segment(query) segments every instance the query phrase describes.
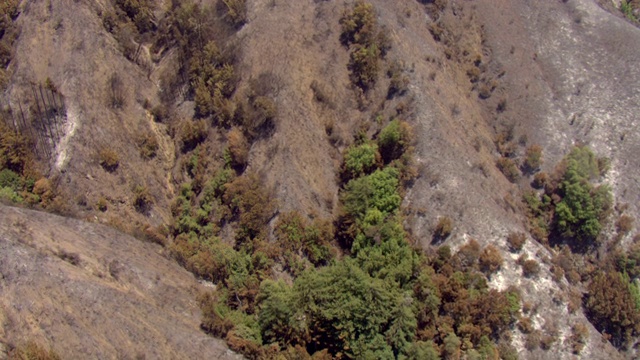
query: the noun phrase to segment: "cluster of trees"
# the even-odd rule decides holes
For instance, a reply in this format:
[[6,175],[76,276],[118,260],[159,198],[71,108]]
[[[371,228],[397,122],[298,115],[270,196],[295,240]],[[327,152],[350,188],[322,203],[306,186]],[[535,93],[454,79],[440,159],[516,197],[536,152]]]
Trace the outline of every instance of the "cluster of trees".
[[41,176],[37,170],[29,142],[26,138],[17,133],[12,129],[5,125],[4,120],[0,114],[0,199],[14,203],[26,203],[32,205],[36,205],[49,206],[54,202],[55,198],[54,188],[49,180]]
[[5,0],[0,5],[0,90],[3,90],[6,86],[8,82],[9,76],[6,69],[13,55],[13,44],[18,35],[18,30],[13,22],[18,15],[18,10],[19,0]]
[[551,237],[559,241],[568,241],[574,249],[585,249],[594,245],[610,212],[612,204],[612,197],[610,189],[606,184],[594,186],[593,182],[598,180],[606,171],[606,162],[596,158],[592,151],[587,146],[577,146],[567,155],[557,167],[554,176],[538,176],[534,182],[536,186],[544,189],[543,193],[539,195],[534,192],[525,193],[524,198],[525,202],[528,206],[531,232],[538,240],[545,242]]
[[351,9],[346,9],[340,21],[342,28],[341,42],[350,49],[350,58],[349,67],[353,84],[365,91],[372,87],[376,82],[380,66],[380,59],[385,56],[390,47],[390,41],[384,31],[384,29],[380,29],[377,22],[377,17],[373,5],[363,0],[357,0]]

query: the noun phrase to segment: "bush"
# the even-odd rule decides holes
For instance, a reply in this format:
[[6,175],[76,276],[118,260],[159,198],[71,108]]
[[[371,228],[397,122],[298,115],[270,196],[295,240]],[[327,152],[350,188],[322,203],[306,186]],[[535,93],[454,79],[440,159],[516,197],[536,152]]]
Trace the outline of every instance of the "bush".
[[521,265],[523,270],[523,275],[528,278],[530,278],[534,277],[538,275],[540,271],[540,267],[537,261],[536,261],[532,259],[529,259],[522,261]]
[[380,51],[375,44],[370,46],[354,45],[350,55],[350,59],[348,67],[351,73],[351,79],[354,84],[365,91],[371,88],[376,83],[379,70],[379,63]]
[[584,323],[578,323],[572,327],[571,342],[572,351],[575,355],[580,354],[587,342],[589,333],[588,328]]
[[134,195],[133,204],[137,212],[144,214],[147,214],[154,202],[153,198],[146,186],[136,186],[134,189]]
[[611,336],[611,341],[615,347],[623,347],[626,342],[630,340],[640,332],[640,312],[630,289],[630,285],[619,272],[608,272],[599,274],[593,278],[588,287],[588,294],[585,305],[587,311],[587,315],[592,324],[601,332],[605,332]]
[[186,152],[190,151],[194,149],[200,144],[205,141],[208,135],[207,123],[203,120],[185,120],[181,122],[178,132],[179,132],[178,138],[179,136],[182,151]]
[[96,206],[99,211],[104,212],[108,210],[108,202],[105,197],[100,197],[96,203]]
[[340,23],[342,27],[341,39],[344,45],[348,47],[351,44],[371,44],[375,37],[375,33],[377,29],[377,22],[375,12],[373,5],[362,0],[357,0],[350,11],[346,9],[340,20]]
[[378,146],[374,143],[367,143],[357,146],[352,146],[347,149],[345,153],[342,173],[343,181],[347,181],[351,179],[356,178],[369,173],[377,167],[379,160]]
[[247,11],[246,0],[222,0],[225,6],[227,11],[226,15],[228,22],[234,26],[239,27],[243,25],[247,22]]
[[345,46],[349,46],[351,50],[349,66],[351,73],[351,79],[353,84],[366,91],[374,85],[377,79],[379,68],[379,60],[386,52],[390,47],[388,38],[384,32],[379,30],[373,5],[367,3],[363,0],[357,0],[351,10],[346,10],[340,20],[342,28],[341,41]]
[[537,189],[541,189],[545,188],[550,185],[551,181],[547,173],[543,172],[539,172],[534,175],[533,183],[532,181],[532,186]]
[[240,228],[237,234],[237,240],[242,241],[265,235],[267,228],[267,224],[274,212],[275,205],[266,189],[262,186],[262,182],[256,174],[251,174],[239,177],[226,185],[223,197],[224,203],[229,206],[233,215],[237,219]]
[[109,106],[115,109],[121,109],[124,107],[126,98],[124,82],[123,81],[119,74],[114,72],[109,78],[107,82],[108,102]]
[[9,360],[60,360],[61,358],[58,354],[51,349],[47,350],[43,347],[32,341],[30,341],[16,347],[9,352],[8,357]]
[[403,70],[398,62],[393,62],[389,67],[387,71],[387,75],[390,79],[390,83],[389,88],[387,94],[387,98],[390,99],[397,95],[400,96],[404,95],[408,89],[409,82],[409,78],[403,74]]
[[395,119],[388,124],[380,133],[377,140],[383,160],[387,164],[394,160],[399,159],[403,154],[409,150],[414,136],[413,131],[408,123]]
[[103,168],[103,169],[109,172],[114,172],[118,168],[119,164],[119,155],[116,151],[109,147],[104,147],[98,151],[98,157],[99,163]]
[[515,183],[520,177],[520,172],[514,161],[510,158],[506,157],[502,157],[497,160],[497,165],[499,169],[505,176],[509,181]]
[[249,153],[249,143],[240,129],[234,126],[229,132],[227,136],[228,142],[228,149],[232,167],[238,170],[242,170],[246,167],[248,159]]
[[157,152],[159,145],[157,138],[151,133],[147,133],[139,136],[137,140],[137,144],[140,150],[140,156],[145,159],[150,159],[154,158],[157,154]]
[[3,169],[5,170],[0,171],[0,188],[8,188],[16,192],[22,190],[22,180],[20,176],[14,172],[8,169]]
[[556,205],[555,222],[562,236],[569,238],[577,238],[581,240],[582,245],[588,245],[597,238],[602,228],[607,212],[612,202],[611,190],[604,184],[596,188],[592,186],[589,180],[599,175],[598,163],[593,153],[586,147],[575,147],[565,160],[566,169],[558,188],[562,200]]
[[517,252],[521,251],[526,241],[526,237],[524,233],[514,232],[513,232],[508,235],[507,239],[507,243],[509,247],[509,249],[513,252]]
[[483,251],[479,258],[479,262],[480,268],[483,272],[488,273],[493,273],[500,269],[501,265],[502,267],[503,259],[499,251],[494,245],[488,245]]
[[538,170],[543,163],[542,156],[542,147],[539,145],[531,145],[526,149],[525,156],[524,166],[525,170],[530,172]]
[[626,214],[621,216],[620,217],[616,223],[616,228],[618,232],[618,233],[626,235],[627,234],[632,230],[633,226],[634,218]]
[[446,239],[452,233],[453,229],[453,221],[449,216],[445,216],[439,218],[438,222],[434,230],[434,238],[440,240]]

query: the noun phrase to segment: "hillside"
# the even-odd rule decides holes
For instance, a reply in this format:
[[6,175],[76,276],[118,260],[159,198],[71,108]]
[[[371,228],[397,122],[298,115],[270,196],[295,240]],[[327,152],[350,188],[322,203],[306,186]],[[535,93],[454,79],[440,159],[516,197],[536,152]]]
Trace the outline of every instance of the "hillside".
[[106,227],[34,211],[0,206],[1,287],[0,340],[4,345],[2,356],[6,356],[7,344],[23,344],[31,340],[51,348],[65,358],[126,358],[189,359],[203,357],[224,359],[242,358],[229,351],[222,341],[207,336],[200,331],[200,311],[195,300],[198,293],[206,289],[190,274],[162,255],[160,246],[142,242]]
[[[141,351],[152,358],[225,354],[222,342],[197,332],[197,325],[249,358],[324,356],[341,358],[455,356],[542,358],[634,358],[640,333],[640,240],[633,222],[639,215],[640,139],[636,131],[640,70],[634,65],[640,52],[639,3],[586,0],[548,1],[335,1],[231,0],[220,1],[28,0],[7,2],[3,10],[2,120],[0,194],[4,200],[110,227],[155,244],[140,242],[98,226],[4,207],[5,260],[30,264],[25,279],[40,279],[29,286],[10,280],[7,290],[18,302],[42,288],[63,289],[49,297],[63,303],[87,303],[69,291],[94,287],[102,300],[85,311],[100,311],[93,319],[113,318],[112,328],[155,334],[135,338],[122,356],[172,342],[156,352]],[[108,358],[119,352],[105,345],[123,341],[116,331],[103,338],[85,316],[74,312],[74,335],[58,340],[66,328],[39,325],[4,340],[11,344],[26,338],[43,338],[61,355]],[[361,301],[359,292],[344,293],[329,284],[348,277],[352,288],[383,292],[377,323],[359,323],[360,307],[351,308],[345,324],[332,325],[334,300],[301,289],[318,288]],[[216,286],[199,304],[204,315],[200,321],[194,280],[182,267]],[[171,314],[160,316],[162,286],[177,287]],[[145,279],[107,275],[111,258]],[[56,277],[27,260],[38,255],[64,274]],[[80,254],[81,266],[71,267],[54,256],[61,251]],[[172,318],[185,324],[175,338],[166,333]],[[23,321],[40,310],[31,308],[10,315]],[[37,246],[18,241],[19,231],[31,233]],[[61,308],[49,306],[54,325],[64,315]],[[127,306],[126,319],[110,315],[117,306]],[[98,338],[95,346],[86,345],[82,332]],[[134,323],[143,311],[151,315],[145,325]],[[149,288],[146,283],[160,277],[168,283]],[[59,243],[50,239],[56,231],[64,232]],[[46,225],[29,226],[32,217]],[[409,313],[397,313],[407,301]]]

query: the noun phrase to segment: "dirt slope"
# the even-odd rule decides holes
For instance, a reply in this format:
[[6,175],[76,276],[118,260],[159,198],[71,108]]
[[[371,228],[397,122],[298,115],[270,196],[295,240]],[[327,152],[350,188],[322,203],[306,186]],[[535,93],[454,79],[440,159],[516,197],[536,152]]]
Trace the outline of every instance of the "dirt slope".
[[31,340],[50,346],[65,359],[131,359],[135,358],[158,359],[192,359],[197,358],[228,359],[241,358],[227,349],[223,341],[208,336],[199,329],[200,311],[195,301],[195,295],[204,288],[186,271],[174,262],[163,257],[159,246],[141,242],[110,228],[39,212],[9,207],[0,205],[0,343],[17,344]]

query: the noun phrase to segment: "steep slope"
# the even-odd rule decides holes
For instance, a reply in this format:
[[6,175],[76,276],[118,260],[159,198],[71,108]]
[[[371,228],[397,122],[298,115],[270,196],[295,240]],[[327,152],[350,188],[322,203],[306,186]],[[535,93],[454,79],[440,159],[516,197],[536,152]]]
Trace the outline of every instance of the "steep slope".
[[137,240],[110,228],[39,212],[16,208],[0,206],[0,316],[1,322],[0,339],[2,343],[18,345],[31,340],[51,347],[64,358],[129,358],[176,359],[211,358],[228,359],[241,358],[228,350],[222,341],[210,337],[199,331],[200,312],[194,297],[205,288],[191,275],[172,261],[163,257],[159,246]]

